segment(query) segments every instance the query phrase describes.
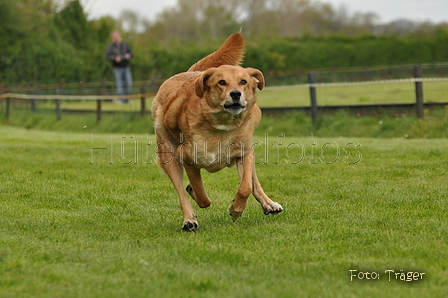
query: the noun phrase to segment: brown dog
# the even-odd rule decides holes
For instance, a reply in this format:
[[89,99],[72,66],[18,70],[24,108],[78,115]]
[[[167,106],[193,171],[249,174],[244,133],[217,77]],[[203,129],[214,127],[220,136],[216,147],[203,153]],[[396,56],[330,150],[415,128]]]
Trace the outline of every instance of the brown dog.
[[186,190],[201,208],[208,207],[211,203],[202,183],[200,169],[203,168],[210,172],[216,172],[226,167],[236,165],[242,182],[229,209],[230,215],[234,221],[240,217],[247,205],[247,200],[251,192],[260,203],[265,214],[281,212],[283,209],[281,205],[271,200],[264,192],[258,180],[255,170],[252,135],[260,120],[261,112],[256,103],[256,88],[262,90],[264,86],[264,77],[260,70],[249,68],[238,67],[244,55],[244,41],[241,34],[235,33],[228,38],[218,50],[199,61],[186,72],[175,75],[163,83],[154,100],[152,108],[157,141],[159,163],[171,180],[178,193],[184,218],[182,230],[195,231],[198,227],[197,217],[183,187],[183,167],[190,181]]

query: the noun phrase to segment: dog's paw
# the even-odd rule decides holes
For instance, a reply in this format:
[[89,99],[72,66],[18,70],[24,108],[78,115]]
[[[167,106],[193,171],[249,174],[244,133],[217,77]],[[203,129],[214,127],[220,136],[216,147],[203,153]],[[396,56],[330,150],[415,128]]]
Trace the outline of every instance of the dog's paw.
[[283,207],[279,204],[275,202],[273,202],[268,205],[264,206],[263,205],[264,214],[266,215],[270,214],[274,214],[279,213],[283,211]]
[[199,226],[197,221],[195,220],[185,220],[182,227],[182,230],[188,232],[193,232],[197,230]]
[[240,218],[243,212],[244,211],[237,211],[235,210],[233,205],[232,204],[229,208],[229,214],[231,217],[233,221],[235,221],[239,218]]

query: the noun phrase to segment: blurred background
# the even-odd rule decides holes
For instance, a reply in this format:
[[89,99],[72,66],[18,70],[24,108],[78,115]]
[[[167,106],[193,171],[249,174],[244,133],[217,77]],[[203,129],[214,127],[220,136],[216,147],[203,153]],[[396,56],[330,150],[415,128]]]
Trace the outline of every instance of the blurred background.
[[[257,67],[268,75],[280,75],[303,72],[310,69],[359,67],[364,69],[376,66],[393,66],[409,64],[448,62],[448,22],[443,20],[443,11],[438,3],[448,6],[447,1],[426,1],[412,10],[414,1],[388,1],[389,10],[396,13],[398,19],[391,19],[392,13],[385,20],[374,9],[384,1],[354,1],[350,3],[370,3],[371,11],[367,10],[359,12],[343,2],[303,0],[228,0],[220,1],[192,0],[150,1],[58,0],[1,0],[0,8],[0,82],[7,85],[28,84],[41,82],[48,83],[112,80],[112,69],[105,57],[105,50],[110,40],[110,32],[115,29],[120,31],[124,40],[131,44],[135,55],[132,67],[135,80],[163,79],[177,72],[185,71],[194,62],[216,48],[230,34],[241,30],[247,41],[247,51],[244,64]],[[416,13],[425,11],[420,5],[434,9],[434,20]]]
[[[294,0],[181,0],[155,1],[127,0],[1,0],[0,5],[0,91],[25,94],[79,94],[116,94],[111,64],[105,59],[105,51],[110,41],[110,31],[119,30],[123,39],[131,45],[134,55],[131,65],[134,80],[133,93],[155,94],[162,81],[176,73],[185,71],[195,62],[216,49],[231,33],[242,31],[246,41],[246,53],[243,65],[259,68],[266,77],[267,89],[293,85],[295,89],[286,90],[272,89],[268,99],[260,98],[260,107],[301,107],[310,105],[309,83],[318,84],[319,104],[326,106],[361,105],[414,104],[416,89],[414,85],[418,64],[420,75],[430,82],[425,82],[425,103],[448,104],[448,16],[448,2],[439,0],[417,1]],[[315,73],[313,82],[309,81],[309,72]],[[15,99],[13,106],[21,103]],[[346,85],[358,82],[362,85]]]

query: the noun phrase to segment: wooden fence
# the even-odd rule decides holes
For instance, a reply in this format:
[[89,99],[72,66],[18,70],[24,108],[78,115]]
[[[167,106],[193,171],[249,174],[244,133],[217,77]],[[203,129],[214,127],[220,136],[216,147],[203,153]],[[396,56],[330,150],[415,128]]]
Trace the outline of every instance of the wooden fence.
[[[299,107],[279,107],[275,108],[263,107],[262,110],[269,113],[275,113],[293,110],[303,110],[307,112],[311,115],[313,123],[317,123],[319,111],[323,111],[343,109],[372,109],[376,108],[381,109],[405,107],[408,108],[414,108],[416,115],[420,118],[424,118],[424,109],[429,103],[424,103],[424,96],[423,83],[431,81],[448,81],[448,78],[422,78],[422,69],[419,64],[414,67],[414,78],[398,79],[380,80],[356,82],[334,83],[316,83],[316,72],[308,72],[308,83],[299,85],[302,88],[308,88],[310,102],[309,106]],[[325,87],[344,86],[354,86],[369,85],[389,83],[405,83],[414,82],[415,94],[415,103],[397,104],[355,105],[334,105],[328,106],[319,105],[318,94],[317,90]],[[103,101],[108,101],[119,100],[120,96],[104,94],[105,92],[97,91],[97,95],[87,95],[83,92],[78,92],[82,94],[68,95],[60,94],[60,88],[54,88],[54,94],[48,94],[42,95],[7,92],[0,94],[0,98],[5,101],[4,118],[8,121],[11,111],[11,103],[15,100],[29,101],[34,112],[36,111],[36,101],[53,101],[55,113],[59,121],[62,117],[61,101],[77,101],[81,100],[88,101],[96,101],[96,118],[99,123],[104,112],[102,105]],[[146,93],[146,86],[140,86],[140,93],[127,96],[128,99],[140,100],[140,114],[144,117],[148,112],[146,102],[148,98],[154,96],[155,92]],[[431,105],[447,105],[448,101],[447,102],[431,103]],[[92,112],[92,110],[82,110],[85,112]],[[156,90],[153,85],[150,89]],[[105,85],[103,80],[103,86]]]
[[[54,103],[57,120],[61,120],[62,116],[61,101],[77,101],[81,100],[88,101],[96,101],[96,117],[99,123],[102,119],[103,110],[102,107],[102,101],[113,101],[124,97],[130,99],[140,99],[140,112],[141,116],[147,115],[146,98],[154,96],[154,93],[145,93],[145,88],[141,87],[139,94],[135,94],[123,96],[111,95],[62,95],[56,90],[55,95],[37,95],[31,94],[9,93],[4,93],[0,95],[0,98],[4,99],[5,103],[5,119],[8,120],[10,116],[11,106],[12,100],[26,100],[30,102],[32,111],[36,113],[36,101],[53,101]],[[90,112],[87,109],[86,112]]]
[[[416,65],[414,68],[414,78],[404,79],[399,79],[383,81],[360,82],[352,83],[323,83],[319,84],[315,83],[315,78],[314,73],[310,73],[309,76],[310,102],[311,101],[310,107],[313,123],[316,123],[318,118],[318,110],[326,107],[319,107],[317,101],[316,88],[330,86],[345,86],[377,84],[388,83],[407,83],[411,82],[414,83],[415,98],[415,102],[411,104],[401,104],[379,105],[377,106],[385,108],[396,107],[413,107],[418,118],[423,119],[424,115],[425,105],[428,106],[428,102],[426,105],[424,99],[423,82],[448,82],[448,78],[423,78],[422,73],[422,69],[420,65]],[[447,102],[431,103],[430,106],[444,106],[448,104],[448,100]],[[362,106],[351,106],[351,108],[358,108]],[[337,108],[344,108],[342,105]],[[349,106],[344,107],[348,108]]]

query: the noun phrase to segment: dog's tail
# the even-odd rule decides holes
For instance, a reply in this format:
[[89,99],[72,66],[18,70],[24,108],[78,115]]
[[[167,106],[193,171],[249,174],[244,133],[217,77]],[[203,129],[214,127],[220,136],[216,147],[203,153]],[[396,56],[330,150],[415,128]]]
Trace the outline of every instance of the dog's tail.
[[242,34],[238,33],[234,33],[228,37],[219,49],[205,57],[190,67],[188,71],[204,71],[212,67],[217,67],[223,65],[238,65],[242,62],[244,55],[244,40]]

